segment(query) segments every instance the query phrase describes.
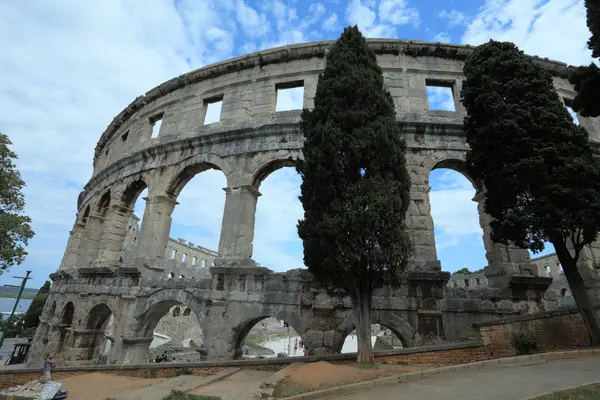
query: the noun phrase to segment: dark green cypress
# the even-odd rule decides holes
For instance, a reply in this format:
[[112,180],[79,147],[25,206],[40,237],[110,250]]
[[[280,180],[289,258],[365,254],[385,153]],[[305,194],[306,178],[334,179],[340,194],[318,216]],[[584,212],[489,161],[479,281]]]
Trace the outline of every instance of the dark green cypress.
[[[577,95],[574,99],[572,106],[574,110],[578,112],[584,117],[600,117],[600,70],[593,62],[588,66],[581,66],[574,69],[569,73],[569,82],[574,85]],[[588,42],[588,47],[592,52],[592,56],[596,58],[600,57],[600,0],[586,0],[585,3],[587,10],[587,25],[592,34]]]
[[313,111],[303,110],[301,127],[306,139],[303,150],[304,160],[297,166],[302,178],[300,199],[304,208],[304,219],[298,223],[299,235],[304,244],[304,262],[316,279],[327,287],[340,289],[349,295],[353,303],[356,320],[358,344],[358,362],[373,363],[370,335],[371,301],[373,290],[385,284],[392,284],[404,268],[409,257],[410,245],[406,234],[405,217],[410,201],[410,181],[405,158],[406,145],[396,121],[392,97],[384,87],[383,75],[373,51],[369,49],[361,31],[355,26],[345,28],[343,33],[327,54],[325,71],[319,76]]
[[491,41],[476,48],[465,62],[464,71],[466,78],[462,88],[461,97],[468,114],[464,122],[468,145],[467,168],[472,177],[483,184],[487,191],[485,210],[492,218],[493,240],[503,243],[511,242],[536,252],[543,250],[545,241],[553,244],[574,297],[580,309],[593,343],[600,344],[600,331],[598,319],[576,264],[583,247],[595,241],[600,225],[600,170],[591,148],[586,130],[574,124],[562,101],[554,88],[551,76],[511,43]]

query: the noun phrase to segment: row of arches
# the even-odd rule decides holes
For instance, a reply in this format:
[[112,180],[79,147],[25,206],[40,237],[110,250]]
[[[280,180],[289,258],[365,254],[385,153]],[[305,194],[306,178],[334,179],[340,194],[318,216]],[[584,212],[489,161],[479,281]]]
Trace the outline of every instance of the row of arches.
[[[38,338],[44,340],[44,353],[68,354],[71,361],[95,363],[118,362],[120,356],[117,351],[112,351],[119,336],[118,325],[136,326],[133,331],[129,331],[131,335],[141,338],[148,338],[145,359],[151,359],[153,349],[167,343],[174,349],[189,347],[192,342],[201,347],[204,341],[202,328],[204,320],[209,312],[200,305],[187,306],[179,300],[169,299],[158,301],[138,316],[125,320],[118,320],[109,306],[105,303],[95,304],[83,318],[76,315],[73,302],[68,302],[58,311],[56,301],[46,311],[46,332],[38,332]],[[262,321],[272,319],[281,322],[285,335],[273,338],[269,343],[260,343],[276,350],[280,348],[285,352],[284,342],[296,344],[296,353],[289,356],[303,356],[305,347],[308,354],[312,354],[311,342],[305,335],[309,329],[303,319],[296,314],[287,312],[275,312],[249,317],[230,328],[228,332],[219,332],[219,336],[230,335],[234,338],[233,358],[241,358],[247,355],[243,350],[250,332],[259,327]],[[332,352],[356,352],[356,341],[353,322],[348,318],[335,330],[335,342],[332,348]],[[411,336],[415,333],[408,323],[400,318],[394,319],[381,318],[373,321],[386,328],[395,336],[397,344],[403,347],[411,346]],[[190,317],[189,331],[164,330],[173,325],[171,318],[178,318],[182,316]],[[48,344],[48,338],[56,337]],[[279,351],[274,351],[272,356],[276,356]]]
[[[454,271],[465,267],[473,270],[482,268],[487,264],[485,247],[482,239],[482,229],[477,204],[473,199],[476,193],[476,186],[465,173],[461,159],[441,160],[432,167],[430,174],[424,179],[430,190],[425,213],[433,217],[434,237],[432,244],[444,270]],[[279,271],[303,267],[302,245],[296,230],[296,223],[304,214],[298,198],[301,179],[293,168],[285,168],[290,161],[268,163],[252,177],[253,189],[261,188],[262,193],[257,193],[252,217],[246,217],[256,234],[248,244],[250,256],[263,265]],[[223,232],[227,217],[226,191],[221,190],[228,185],[226,177],[215,165],[206,164],[187,166],[176,176],[164,195],[173,203],[172,208],[164,207],[170,213],[170,220],[166,223],[171,237],[183,237],[205,247],[216,249],[221,253],[225,247],[232,246],[224,238]],[[130,183],[119,198],[109,190],[102,195],[97,205],[96,216],[106,224],[111,222],[107,216],[113,206],[123,213],[139,215],[141,223],[138,233],[145,230],[144,221],[145,210],[148,206],[148,187],[145,182],[151,178],[144,176]],[[90,238],[103,229],[88,225],[92,204],[87,204],[81,220],[85,236]],[[91,249],[92,254],[83,264],[97,257],[100,249]],[[151,221],[149,229],[157,229],[156,221]],[[123,261],[123,249],[120,248],[118,260]],[[108,245],[100,240],[95,242],[101,247]],[[144,234],[140,233],[138,242],[144,238]],[[157,213],[155,206],[149,214]],[[185,276],[171,276],[175,278],[185,278]],[[88,239],[86,246],[93,242]]]

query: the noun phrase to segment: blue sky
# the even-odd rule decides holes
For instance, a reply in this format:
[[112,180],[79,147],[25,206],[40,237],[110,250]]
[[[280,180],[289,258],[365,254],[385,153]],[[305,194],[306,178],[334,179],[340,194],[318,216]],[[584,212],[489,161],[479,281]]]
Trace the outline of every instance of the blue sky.
[[[106,126],[134,98],[160,83],[187,71],[236,56],[280,45],[337,38],[345,25],[358,24],[365,36],[435,41],[476,45],[491,39],[513,41],[528,53],[575,64],[584,64],[592,60],[586,46],[588,37],[583,0],[448,0],[444,1],[390,0],[315,1],[181,0],[109,0],[101,1],[61,0],[30,0],[26,1],[0,1],[0,37],[4,38],[0,59],[0,130],[9,135],[19,156],[17,164],[26,182],[27,214],[32,217],[36,237],[30,242],[29,255],[25,263],[0,277],[0,284],[15,283],[11,277],[33,269],[32,287],[39,287],[51,272],[58,268],[76,212],[76,196],[91,176],[94,146]],[[476,269],[486,265],[475,202],[470,201],[474,193],[467,181],[457,173],[440,170],[433,172],[430,178],[432,204],[439,258],[446,271],[466,267]],[[298,199],[299,179],[292,169],[284,169],[271,174],[261,186],[256,221],[255,260],[279,271],[302,266],[302,252],[295,225],[302,212]],[[223,209],[225,179],[221,172],[209,171],[194,178],[180,196],[171,234],[216,249]]]

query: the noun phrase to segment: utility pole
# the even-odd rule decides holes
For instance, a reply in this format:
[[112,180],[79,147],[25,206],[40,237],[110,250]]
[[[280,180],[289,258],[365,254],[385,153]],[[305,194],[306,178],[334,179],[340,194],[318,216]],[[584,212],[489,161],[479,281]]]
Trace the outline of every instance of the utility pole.
[[[24,277],[12,277],[18,279],[22,279],[22,283],[20,286],[16,285],[5,285],[3,286],[10,287],[20,287],[20,290],[17,297],[11,313],[7,321],[11,321],[16,311],[19,302],[25,287],[28,280],[32,279],[30,276],[31,271],[27,271],[26,276]],[[4,333],[0,339],[0,348],[1,348],[4,341]]]

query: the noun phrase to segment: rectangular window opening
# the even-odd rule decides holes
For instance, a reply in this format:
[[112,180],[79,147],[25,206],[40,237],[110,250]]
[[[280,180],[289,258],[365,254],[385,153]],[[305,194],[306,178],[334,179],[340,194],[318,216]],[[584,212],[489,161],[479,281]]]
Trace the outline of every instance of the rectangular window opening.
[[121,135],[121,138],[123,142],[127,141],[129,132],[129,130],[127,131]]
[[202,260],[202,268],[205,268],[206,266],[206,260]]
[[299,110],[303,109],[304,91],[304,80],[295,81],[276,84],[276,100],[275,111],[278,112],[282,111]]
[[176,255],[177,255],[177,251],[176,249],[172,249],[171,255],[171,259],[175,259]]
[[563,101],[564,99],[565,106],[571,117],[574,123],[579,126],[580,124],[579,118],[578,117],[577,112],[574,111],[572,107],[572,101],[573,100],[564,98]]
[[479,286],[480,284],[480,278],[476,278],[476,285]]
[[194,256],[192,258],[192,265],[196,265],[197,263],[197,258],[198,257]]
[[152,133],[151,138],[157,138],[159,135],[160,130],[164,113],[160,113],[155,116],[150,118],[149,121],[152,126]]
[[188,255],[185,253],[183,253],[182,256],[182,260],[180,261],[185,262],[186,262],[187,258]]
[[426,87],[428,102],[428,109],[431,111],[438,110],[455,112],[456,111],[453,93],[453,83],[451,82],[434,80],[426,80]]
[[467,279],[464,280],[465,286],[465,287],[469,287],[469,280]]
[[218,122],[221,120],[221,113],[223,98],[222,94],[221,96],[214,97],[204,100],[205,115],[204,120],[204,125],[206,125]]

